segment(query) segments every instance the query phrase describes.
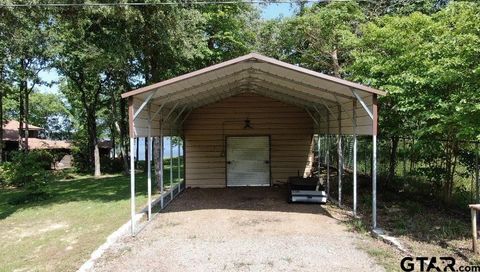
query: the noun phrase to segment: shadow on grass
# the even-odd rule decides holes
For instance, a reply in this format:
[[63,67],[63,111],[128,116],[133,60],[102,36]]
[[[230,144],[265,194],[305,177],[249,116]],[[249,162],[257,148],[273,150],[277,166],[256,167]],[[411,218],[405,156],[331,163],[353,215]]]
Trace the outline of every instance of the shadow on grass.
[[[462,211],[457,208],[444,205],[435,200],[430,196],[419,195],[403,192],[397,192],[386,190],[382,182],[377,187],[377,223],[379,227],[387,231],[392,235],[398,237],[402,236],[418,242],[434,243],[443,247],[453,240],[470,239],[470,223],[468,214],[468,210]],[[358,211],[362,214],[361,223],[357,222],[351,223],[361,225],[360,228],[371,227],[371,210],[372,206],[371,181],[370,177],[359,178],[359,193],[358,191],[359,204]],[[344,195],[344,204],[350,208],[352,205],[352,190],[348,180],[352,177],[347,177],[343,187]],[[331,187],[335,188],[335,184]]]
[[[44,200],[37,201],[18,204],[13,204],[14,200],[26,195],[26,193],[22,188],[4,189],[0,190],[0,220],[4,219],[19,210],[33,207],[44,206],[55,204],[79,201],[87,201],[108,202],[124,200],[130,199],[130,176],[116,175],[107,176],[95,179],[88,176],[82,176],[71,179],[53,181],[49,186],[50,197]],[[147,179],[145,173],[136,173],[136,196],[145,195],[147,191]],[[165,185],[169,185],[169,176],[165,175],[166,180]],[[156,184],[152,180],[152,190],[156,190]]]

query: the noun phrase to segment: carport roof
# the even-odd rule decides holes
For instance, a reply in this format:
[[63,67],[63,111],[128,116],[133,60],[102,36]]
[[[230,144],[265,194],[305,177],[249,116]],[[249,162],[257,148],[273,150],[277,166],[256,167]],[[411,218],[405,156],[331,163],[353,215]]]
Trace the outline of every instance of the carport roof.
[[[359,91],[361,97],[370,94],[384,95],[387,94],[383,91],[360,84],[303,68],[255,53],[251,53],[246,55],[173,78],[121,94],[123,98],[134,96],[139,98],[155,100],[170,97],[169,102],[177,100],[171,96],[189,89],[188,95],[191,97],[198,93],[207,91],[210,89],[219,87],[225,90],[229,86],[233,86],[237,87],[243,86],[249,81],[267,82],[270,87],[273,82],[277,84],[276,88],[294,88],[289,84],[302,84],[303,90],[314,95],[319,95],[318,91],[327,94],[322,96],[325,100],[333,102],[344,102],[348,99],[356,99],[351,90]],[[176,99],[186,98],[181,96]]]
[[[284,62],[255,53],[251,53],[246,55],[151,85],[124,93],[121,98],[130,98],[131,130],[133,134],[135,130],[137,136],[146,134],[149,122],[156,124],[161,114],[162,123],[170,123],[180,120],[186,120],[182,116],[187,115],[194,109],[223,100],[228,97],[248,92],[275,99],[282,102],[304,108],[321,130],[320,132],[329,134],[342,126],[342,133],[353,134],[353,126],[357,125],[359,134],[377,133],[371,129],[376,128],[376,96],[387,94],[380,90],[346,80],[327,75]],[[158,134],[158,126],[153,126],[154,135]],[[327,125],[320,126],[320,120]],[[169,112],[164,117],[163,111]],[[337,121],[334,124],[328,120]]]

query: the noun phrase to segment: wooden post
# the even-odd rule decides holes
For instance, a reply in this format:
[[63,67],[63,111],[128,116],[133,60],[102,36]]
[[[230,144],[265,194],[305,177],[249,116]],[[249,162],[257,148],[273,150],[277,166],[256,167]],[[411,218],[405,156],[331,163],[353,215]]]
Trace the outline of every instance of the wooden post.
[[477,240],[477,209],[480,209],[480,205],[476,204],[477,205],[473,204],[474,205],[469,205],[469,206],[471,210],[471,215],[472,233],[472,248],[474,253],[476,254],[478,253]]
[[476,189],[476,203],[478,204],[480,199],[479,192],[480,190],[479,185],[480,187],[479,180],[479,155],[478,142],[476,142],[475,145],[475,171]]

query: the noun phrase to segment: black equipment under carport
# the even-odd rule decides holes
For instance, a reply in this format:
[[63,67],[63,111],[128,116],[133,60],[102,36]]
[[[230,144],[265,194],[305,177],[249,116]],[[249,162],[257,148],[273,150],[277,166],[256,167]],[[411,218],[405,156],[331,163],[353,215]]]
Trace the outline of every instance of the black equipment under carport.
[[314,177],[309,177],[305,178],[297,176],[298,177],[288,177],[288,194],[289,192],[288,201],[290,203],[295,202],[312,203],[316,203],[325,204],[327,200],[327,196],[325,190],[323,186],[320,182],[318,178]]

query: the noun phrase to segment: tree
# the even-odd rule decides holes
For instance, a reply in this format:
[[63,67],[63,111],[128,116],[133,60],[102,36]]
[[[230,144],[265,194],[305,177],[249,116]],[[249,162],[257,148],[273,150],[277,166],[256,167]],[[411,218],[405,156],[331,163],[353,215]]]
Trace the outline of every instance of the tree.
[[[265,45],[271,43],[278,46],[273,47],[275,48],[263,46],[259,49],[264,53],[278,57],[282,60],[293,63],[318,71],[340,77],[342,76],[342,68],[349,60],[349,52],[353,47],[356,35],[357,26],[365,20],[363,13],[359,5],[352,1],[344,2],[332,2],[326,5],[317,4],[306,10],[302,15],[282,21],[278,21],[279,34],[269,35],[270,30],[276,30],[275,22],[268,22],[261,33],[262,33],[260,44]],[[273,49],[273,53],[268,52]]]
[[90,164],[94,166],[94,175],[97,177],[101,175],[100,168],[100,157],[98,143],[97,116],[100,107],[102,95],[105,95],[106,71],[110,64],[110,60],[98,44],[102,42],[102,37],[101,33],[102,29],[101,21],[103,17],[102,11],[94,11],[90,8],[69,8],[57,13],[56,22],[55,42],[56,58],[54,64],[59,73],[64,76],[66,80],[61,90],[63,92],[70,104],[74,115],[80,121],[80,125],[86,132],[88,149],[88,160]]
[[[13,28],[9,27],[10,21],[10,11],[6,9],[0,9],[0,123],[3,128],[4,119],[4,108],[3,110],[4,99],[11,86],[9,70],[7,65],[10,61],[10,51],[9,42],[12,38],[12,29]],[[4,162],[3,161],[3,149],[4,145],[3,138],[3,129],[0,129],[0,163]]]
[[29,8],[7,10],[6,8],[5,12],[8,17],[8,27],[11,34],[8,46],[10,49],[10,62],[7,64],[13,81],[16,85],[18,90],[19,112],[19,148],[28,150],[29,129],[28,129],[30,109],[30,96],[36,86],[40,84],[44,84],[39,76],[40,71],[47,67],[49,56],[48,44],[47,40],[49,28],[49,23],[45,11],[41,9]]
[[[480,32],[476,26],[480,25],[480,6],[475,3],[452,3],[442,10],[432,15],[414,13],[408,16],[386,16],[374,22],[368,23],[362,27],[362,36],[357,48],[353,53],[355,60],[348,70],[351,74],[351,79],[362,82],[388,91],[388,95],[381,100],[382,110],[381,120],[382,134],[388,137],[395,137],[409,135],[422,139],[442,139],[442,150],[431,146],[432,142],[424,141],[425,148],[424,161],[432,169],[440,169],[432,179],[439,180],[447,201],[451,197],[460,141],[478,139],[480,130],[470,122],[478,122],[480,113],[478,107],[480,98],[478,94],[480,61],[479,56]],[[392,148],[391,160],[396,160],[396,150]],[[390,161],[391,175],[395,168],[396,162]]]

